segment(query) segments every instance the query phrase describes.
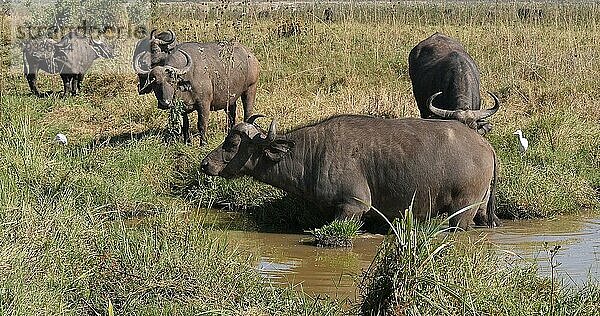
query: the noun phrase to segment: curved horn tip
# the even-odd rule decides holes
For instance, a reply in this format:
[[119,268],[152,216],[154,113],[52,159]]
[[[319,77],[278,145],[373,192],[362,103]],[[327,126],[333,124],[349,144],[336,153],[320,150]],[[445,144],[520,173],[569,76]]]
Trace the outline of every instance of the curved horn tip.
[[186,52],[184,50],[180,50],[180,51],[184,56],[186,59],[186,64],[179,72],[180,75],[184,75],[185,74],[191,69],[192,63],[192,59],[190,55]]
[[433,103],[432,105],[434,99],[441,94],[442,94],[442,91],[440,91],[430,96],[427,100],[427,104],[430,109],[433,105]]
[[495,94],[490,91],[487,91],[488,94],[493,98],[495,103],[494,108],[498,107],[500,106],[500,102],[498,98]]
[[458,111],[452,111],[436,108],[438,107],[433,106],[433,100],[443,92],[441,91],[430,96],[427,101],[427,106],[430,111],[437,116],[443,118],[447,118],[454,119]]
[[498,111],[500,106],[500,102],[498,98],[492,93],[489,90],[488,93],[494,100],[494,105],[492,108],[485,110],[481,110],[473,111],[477,114],[475,114],[475,118],[478,120],[487,118],[494,114]]
[[277,124],[276,119],[273,119],[270,124],[270,125],[266,140],[270,142],[274,141],[276,136],[276,126]]
[[150,39],[154,39],[155,37],[154,33],[155,34],[157,30],[156,28],[154,29],[150,32]]
[[167,42],[170,44],[174,42],[176,38],[176,36],[174,32],[170,29],[168,29],[169,34],[170,32],[171,37],[169,41]]
[[146,52],[142,52],[135,57],[134,62],[134,70],[139,74],[147,74],[151,72],[148,70],[142,70],[139,65],[139,62],[142,56],[143,56],[148,53]]
[[246,120],[246,123],[250,124],[254,124],[255,120],[262,117],[266,117],[265,115],[261,114],[255,114],[251,116]]

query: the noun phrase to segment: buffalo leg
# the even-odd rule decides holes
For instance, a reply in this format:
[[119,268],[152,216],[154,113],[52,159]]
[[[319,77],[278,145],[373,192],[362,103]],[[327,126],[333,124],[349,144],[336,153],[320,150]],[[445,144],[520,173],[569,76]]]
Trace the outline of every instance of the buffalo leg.
[[257,89],[257,85],[256,83],[250,86],[249,86],[247,90],[243,92],[241,96],[244,110],[244,121],[245,121],[252,115],[254,106]]
[[500,220],[493,211],[489,219],[488,208],[490,203],[494,203],[494,199],[491,196],[491,192],[488,190],[484,199],[485,203],[481,204],[474,217],[473,220],[476,226],[487,226],[496,227],[501,226]]
[[489,202],[490,194],[490,193],[489,189],[485,196],[483,201],[487,201],[486,203],[482,203],[478,208],[473,218],[473,222],[474,222],[476,226],[487,226],[488,221],[487,210],[487,206]]
[[[476,214],[479,208],[478,206],[473,206],[459,214],[449,219],[449,228],[459,228],[464,230],[468,229]],[[473,204],[472,201],[476,201],[478,199],[470,199],[464,203],[454,204],[455,206],[450,209],[457,211],[461,209],[466,205],[470,205]],[[463,206],[457,206],[461,204]]]
[[200,138],[200,146],[207,144],[206,136],[206,132],[208,128],[209,118],[210,108],[210,104],[203,104],[199,110],[198,111],[198,120],[197,125]]
[[62,96],[66,98],[71,91],[71,86],[72,78],[71,74],[62,74],[60,75],[63,82],[63,92]]
[[182,132],[185,144],[189,144],[190,142],[189,121],[189,118],[187,113],[183,113],[182,116],[183,121],[182,128]]
[[232,128],[236,123],[236,116],[237,106],[236,101],[233,101],[233,102],[229,104],[227,112],[228,125],[228,129],[231,130]]
[[37,96],[40,97],[41,95],[37,88],[36,83],[36,74],[34,73],[30,73],[32,74],[27,74],[25,75],[29,86],[32,93]]
[[77,94],[77,75],[72,75],[70,80],[71,94],[72,96],[76,96]]
[[78,74],[74,76],[72,87],[73,91],[73,95],[77,95],[80,91],[81,87],[81,83],[83,80],[83,74]]
[[335,218],[339,220],[343,220],[352,219],[360,220],[363,214],[369,210],[369,207],[361,202],[363,201],[367,204],[371,204],[370,199],[359,199],[362,201],[356,200],[353,199],[337,205],[337,212]]

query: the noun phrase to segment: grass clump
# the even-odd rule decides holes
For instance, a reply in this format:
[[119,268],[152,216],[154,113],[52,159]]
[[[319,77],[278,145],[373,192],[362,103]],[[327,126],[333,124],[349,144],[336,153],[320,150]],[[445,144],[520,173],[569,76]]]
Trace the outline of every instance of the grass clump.
[[406,211],[404,219],[397,219],[391,226],[392,232],[384,240],[375,258],[363,276],[360,285],[361,302],[356,312],[362,315],[468,315],[571,315],[575,310],[580,315],[596,315],[600,310],[597,303],[600,298],[600,286],[592,281],[580,288],[567,288],[552,278],[538,275],[535,262],[525,262],[506,252],[500,252],[482,238],[476,240],[446,233],[441,228],[441,223],[430,222],[418,223],[410,211]]
[[[262,278],[254,269],[254,259],[236,250],[222,234],[208,230],[198,221],[190,221],[178,215],[176,208],[165,210],[160,216],[135,224],[122,219],[109,221],[103,220],[100,211],[88,210],[89,213],[69,213],[56,206],[41,217],[32,209],[7,211],[1,219],[7,224],[0,229],[0,252],[2,256],[0,263],[0,310],[6,315],[34,315],[49,313],[69,315],[92,315],[105,314],[110,303],[116,315],[161,315],[168,314],[191,315],[205,314],[232,315],[335,315],[340,307],[331,301],[314,301],[300,292],[265,284]],[[6,222],[6,217],[19,220]]]
[[321,247],[352,247],[353,243],[353,239],[357,237],[362,224],[361,220],[356,219],[342,220],[336,220],[319,228],[313,229],[309,231],[315,237],[315,245]]
[[170,140],[175,140],[182,135],[183,119],[183,115],[187,115],[184,110],[184,105],[182,101],[176,98],[175,98],[173,106],[169,108],[168,113],[167,135]]

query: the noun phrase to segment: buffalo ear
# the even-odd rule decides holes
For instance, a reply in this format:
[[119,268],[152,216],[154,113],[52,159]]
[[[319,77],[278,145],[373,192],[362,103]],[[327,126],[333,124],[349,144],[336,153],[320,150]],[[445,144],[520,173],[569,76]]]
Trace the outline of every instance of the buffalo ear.
[[294,142],[283,139],[277,139],[267,145],[264,151],[265,156],[270,160],[274,162],[277,162],[284,158],[286,154],[292,150],[295,146]]
[[192,90],[191,82],[186,80],[180,80],[177,85],[178,85],[179,90],[183,92],[190,91]]

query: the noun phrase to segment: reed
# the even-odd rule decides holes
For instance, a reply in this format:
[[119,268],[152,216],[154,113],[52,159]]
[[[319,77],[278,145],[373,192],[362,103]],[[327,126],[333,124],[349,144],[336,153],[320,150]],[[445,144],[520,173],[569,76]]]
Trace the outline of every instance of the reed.
[[528,262],[516,257],[512,253],[502,252],[485,241],[485,235],[474,241],[445,231],[441,221],[417,222],[409,208],[404,214],[404,218],[395,220],[369,268],[364,272],[359,286],[361,299],[354,312],[361,315],[532,315],[540,314],[572,315],[575,310],[582,315],[595,315],[600,309],[595,302],[600,298],[600,288],[595,280],[590,278],[589,283],[580,288],[571,288],[564,286],[552,278],[538,275],[535,262]]
[[[333,315],[343,313],[336,301],[314,299],[298,292],[263,285],[247,259],[223,238],[211,234],[225,227],[195,220],[191,215],[207,206],[228,207],[250,215],[251,226],[264,230],[294,230],[320,226],[331,214],[314,214],[314,206],[247,178],[230,180],[206,177],[198,168],[203,157],[225,137],[225,114],[212,112],[206,147],[164,141],[169,113],[157,109],[154,95],[138,96],[132,66],[133,38],[113,40],[118,56],[113,60],[98,60],[84,80],[81,96],[64,99],[31,97],[21,71],[19,43],[11,47],[11,28],[27,20],[25,15],[0,12],[0,246],[0,314],[106,314],[110,307],[115,314],[156,314]],[[262,66],[256,111],[278,119],[283,131],[339,113],[356,113],[394,118],[418,115],[407,73],[407,54],[415,44],[435,31],[443,32],[460,40],[481,67],[484,89],[498,92],[503,106],[492,119],[494,130],[487,136],[500,159],[499,210],[504,217],[548,217],[588,209],[598,211],[600,204],[600,135],[597,85],[600,74],[598,23],[600,8],[597,3],[559,4],[534,4],[544,10],[543,19],[520,19],[516,13],[521,4],[392,3],[388,4],[341,3],[313,4],[292,8],[292,4],[254,3],[154,3],[148,9],[154,27],[175,30],[179,41],[237,40],[253,50]],[[404,242],[388,237],[376,262],[392,262],[385,257],[401,260],[393,266],[372,268],[369,274],[395,272],[388,280],[390,302],[365,293],[365,306],[398,307],[406,313],[421,308],[433,312],[447,306],[448,314],[475,310],[480,314],[545,313],[552,307],[557,314],[572,312],[597,314],[598,283],[569,290],[536,276],[533,269],[498,256],[494,248],[478,240],[461,243],[429,229],[413,228],[412,220],[396,227],[407,234]],[[511,132],[520,127],[530,141],[530,150],[521,159]],[[44,90],[61,90],[59,77],[41,74],[38,84]],[[70,142],[64,147],[52,141],[57,133],[66,134]],[[332,6],[334,19],[325,22],[322,12]],[[419,301],[410,300],[412,294],[430,297]],[[193,134],[196,120],[192,114],[190,125]]]

